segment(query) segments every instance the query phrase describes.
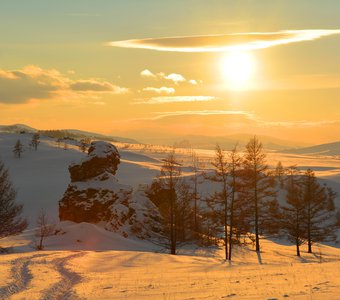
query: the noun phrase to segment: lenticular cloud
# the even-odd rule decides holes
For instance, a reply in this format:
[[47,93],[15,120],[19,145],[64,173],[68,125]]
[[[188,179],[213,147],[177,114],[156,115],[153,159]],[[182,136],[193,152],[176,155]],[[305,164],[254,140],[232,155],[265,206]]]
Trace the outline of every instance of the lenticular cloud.
[[251,50],[268,48],[270,47],[304,41],[311,41],[326,36],[340,34],[340,29],[328,29],[324,30],[320,29],[314,30],[292,30],[273,32],[261,32],[239,33],[212,35],[190,36],[156,38],[138,39],[134,39],[109,42],[108,45],[115,47],[134,48],[147,49],[161,51],[186,52],[218,52],[242,50]]

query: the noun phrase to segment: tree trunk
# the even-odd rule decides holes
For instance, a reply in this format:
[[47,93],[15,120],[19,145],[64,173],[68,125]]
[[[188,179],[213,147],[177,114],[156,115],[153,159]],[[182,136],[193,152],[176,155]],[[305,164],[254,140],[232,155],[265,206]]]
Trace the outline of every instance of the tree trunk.
[[176,254],[176,249],[175,234],[174,229],[175,231],[174,220],[174,201],[173,192],[171,188],[170,190],[170,238],[171,250],[171,254],[174,255]]
[[194,233],[196,239],[198,236],[198,231],[197,214],[197,175],[195,174],[194,191]]
[[224,228],[225,240],[224,238],[225,244],[225,260],[228,260],[228,211],[227,200],[228,202],[227,195],[226,186],[226,182],[224,182],[224,201],[225,199],[224,208]]
[[307,227],[308,233],[307,232],[308,236],[307,235],[308,242],[308,253],[312,253],[312,249],[311,234],[311,222],[310,217],[311,219],[310,214],[310,204],[309,202],[308,209],[308,229]]
[[225,208],[225,218],[224,222],[225,220],[224,228],[225,240],[224,238],[225,246],[225,260],[228,260],[228,234],[227,219],[227,212]]
[[233,184],[232,195],[230,209],[230,222],[229,239],[229,255],[228,260],[231,261],[232,253],[232,245],[233,227],[233,211],[234,207],[235,193],[235,177],[233,180]]
[[297,237],[296,242],[296,246],[297,256],[300,257],[300,256],[299,241]]
[[258,218],[258,208],[257,193],[256,186],[255,189],[255,196],[254,194],[255,202],[255,230],[256,246],[256,252],[260,252],[259,235]]

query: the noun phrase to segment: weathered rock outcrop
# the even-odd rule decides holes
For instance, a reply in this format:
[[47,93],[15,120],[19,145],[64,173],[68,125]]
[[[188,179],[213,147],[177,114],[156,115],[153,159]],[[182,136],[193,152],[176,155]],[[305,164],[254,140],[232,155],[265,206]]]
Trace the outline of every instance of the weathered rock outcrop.
[[120,156],[117,150],[112,144],[105,142],[92,142],[86,158],[82,159],[79,163],[73,164],[68,168],[71,176],[71,181],[63,197],[59,202],[59,217],[61,221],[67,220],[79,223],[81,222],[98,223],[104,226],[107,230],[119,232],[124,236],[128,236],[131,233],[139,237],[147,237],[150,233],[147,224],[150,223],[150,215],[158,215],[157,209],[140,191],[133,195],[133,191],[130,186],[119,184],[115,176],[120,160]]
[[88,152],[88,156],[78,164],[74,164],[69,167],[69,170],[72,182],[85,181],[106,173],[110,174],[115,175],[120,161],[120,156],[116,147],[109,143],[103,142],[93,142],[90,146]]

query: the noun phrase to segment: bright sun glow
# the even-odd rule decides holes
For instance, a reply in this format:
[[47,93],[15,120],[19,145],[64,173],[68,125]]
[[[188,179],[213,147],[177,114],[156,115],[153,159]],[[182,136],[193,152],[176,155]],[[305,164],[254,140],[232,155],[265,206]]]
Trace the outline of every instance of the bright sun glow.
[[250,82],[255,70],[255,61],[253,55],[247,52],[234,52],[232,53],[228,53],[223,57],[221,62],[222,72],[227,84],[228,84],[228,88],[235,90],[244,90],[249,88],[251,83]]

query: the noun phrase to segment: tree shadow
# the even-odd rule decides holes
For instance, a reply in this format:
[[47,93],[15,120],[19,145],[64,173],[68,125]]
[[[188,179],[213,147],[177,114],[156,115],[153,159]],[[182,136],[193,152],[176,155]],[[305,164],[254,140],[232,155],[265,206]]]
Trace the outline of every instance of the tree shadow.
[[262,259],[261,252],[258,251],[257,254],[259,264],[262,264]]

